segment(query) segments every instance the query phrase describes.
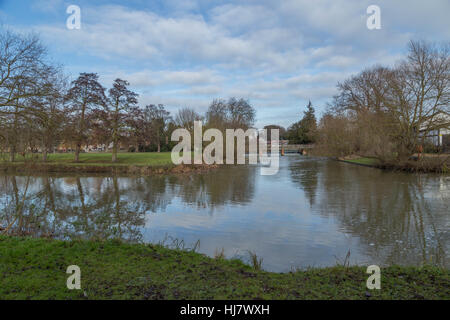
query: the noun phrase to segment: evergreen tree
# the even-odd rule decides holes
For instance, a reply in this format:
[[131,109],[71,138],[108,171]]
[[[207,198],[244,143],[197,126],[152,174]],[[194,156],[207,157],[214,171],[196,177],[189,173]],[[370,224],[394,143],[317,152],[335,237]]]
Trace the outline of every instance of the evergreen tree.
[[317,127],[317,123],[315,115],[315,111],[312,105],[311,101],[309,101],[306,112],[304,110],[304,115],[302,119],[292,125],[288,128],[287,137],[289,139],[289,143],[294,144],[307,144],[315,142],[315,135]]

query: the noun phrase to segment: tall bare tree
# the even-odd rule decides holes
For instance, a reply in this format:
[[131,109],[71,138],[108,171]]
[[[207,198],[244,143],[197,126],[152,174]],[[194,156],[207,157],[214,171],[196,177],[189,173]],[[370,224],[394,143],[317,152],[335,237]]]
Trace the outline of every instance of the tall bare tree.
[[19,139],[19,132],[20,124],[29,113],[30,104],[28,102],[29,98],[42,95],[42,76],[46,73],[49,68],[45,61],[46,55],[46,50],[36,35],[24,35],[5,30],[0,31],[0,117],[4,127],[9,134],[3,136],[9,148],[10,154],[10,161],[14,161]]
[[128,116],[128,111],[137,104],[137,100],[138,94],[128,89],[129,83],[128,81],[120,79],[116,79],[113,84],[112,88],[109,89],[108,94],[108,103],[104,106],[109,116],[111,125],[113,149],[112,154],[112,162],[117,162],[117,154],[122,130],[126,124],[126,119]]
[[204,120],[203,119],[203,117],[193,109],[191,108],[186,107],[179,110],[178,111],[175,117],[175,124],[178,126],[186,129],[193,132],[194,121]]
[[246,99],[237,99],[233,97],[227,101],[223,100],[214,100],[209,107],[206,116],[208,126],[220,129],[220,130],[229,129],[238,129],[236,128],[246,129],[250,127],[254,124],[256,113],[254,109]]
[[37,97],[31,98],[29,102],[32,106],[32,111],[34,123],[35,131],[40,140],[39,142],[42,152],[42,160],[47,162],[47,156],[48,152],[54,150],[56,146],[61,140],[63,128],[67,122],[67,118],[65,114],[64,98],[66,93],[67,83],[65,78],[60,69],[52,69],[47,75],[43,82],[43,89],[45,90],[45,94]]
[[161,147],[162,141],[167,124],[170,119],[170,113],[166,110],[162,104],[156,105],[151,104],[146,106],[143,112],[147,123],[150,125],[150,129],[151,139],[156,144],[157,148],[157,152],[161,152]]
[[[422,145],[431,132],[443,128],[450,128],[450,44],[435,45],[422,41],[411,41],[408,47],[408,55],[403,61],[393,68],[378,66],[368,69],[338,85],[339,94],[334,98],[333,111],[337,114],[343,113],[347,114],[351,126],[350,130],[357,129],[354,136],[356,140],[361,139],[354,148],[357,150],[369,145],[369,141],[362,141],[361,136],[372,142],[378,141],[387,149],[388,144],[391,148],[388,153],[400,159],[405,159],[415,152],[418,145]],[[390,144],[385,140],[389,137]],[[374,149],[383,149],[379,147]]]
[[386,99],[386,104],[388,111],[397,122],[399,144],[399,155],[405,157],[414,152],[417,145],[422,144],[431,131],[450,126],[450,44],[440,46],[421,41],[411,41],[408,47],[409,52],[406,60],[393,72],[393,76],[388,79],[392,92],[390,99]]
[[105,89],[98,81],[99,76],[95,73],[80,73],[79,77],[72,82],[72,86],[69,90],[66,99],[71,105],[73,134],[72,138],[75,143],[75,162],[79,162],[79,156],[82,144],[88,139],[87,133],[88,127],[87,121],[89,112],[96,108],[106,105]]

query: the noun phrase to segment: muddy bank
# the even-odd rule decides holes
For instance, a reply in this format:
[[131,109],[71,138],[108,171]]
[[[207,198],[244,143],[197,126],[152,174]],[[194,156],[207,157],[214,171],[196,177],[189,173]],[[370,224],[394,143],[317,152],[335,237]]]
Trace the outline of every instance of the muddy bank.
[[423,163],[416,161],[404,161],[406,162],[394,163],[381,163],[373,166],[380,169],[396,171],[400,171],[412,173],[428,173],[449,174],[450,172],[450,168],[447,164],[437,163],[426,163],[428,162]]
[[29,174],[46,173],[92,173],[115,174],[140,175],[171,174],[203,173],[218,167],[217,165],[178,165],[158,166],[114,165],[90,165],[76,164],[72,165],[68,164],[50,164],[30,162],[31,163],[0,164],[0,171],[11,173],[25,173]]
[[374,158],[369,158],[353,155],[345,157],[333,158],[332,159],[339,161],[357,165],[376,168],[385,170],[406,172],[413,173],[427,173],[450,174],[450,158],[426,157],[419,160],[413,158],[401,161],[381,161]]

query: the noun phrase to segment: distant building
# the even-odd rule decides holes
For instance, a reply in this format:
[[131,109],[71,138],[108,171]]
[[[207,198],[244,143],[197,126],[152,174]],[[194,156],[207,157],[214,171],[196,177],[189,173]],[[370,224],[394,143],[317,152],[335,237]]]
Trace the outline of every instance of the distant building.
[[442,129],[434,130],[430,132],[427,136],[428,140],[435,146],[437,147],[450,148],[450,129],[444,128]]
[[[446,114],[442,114],[438,119],[443,123],[439,129],[429,131],[426,135],[427,140],[435,146],[440,148],[445,151],[450,151],[450,116]],[[425,127],[426,125],[422,126]]]

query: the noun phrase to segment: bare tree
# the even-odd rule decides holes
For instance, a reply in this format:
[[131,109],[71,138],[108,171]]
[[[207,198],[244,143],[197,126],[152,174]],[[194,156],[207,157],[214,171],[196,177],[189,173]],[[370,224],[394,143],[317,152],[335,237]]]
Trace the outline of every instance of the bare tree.
[[178,111],[175,117],[175,124],[180,127],[184,128],[190,131],[193,131],[194,120],[195,121],[203,120],[203,117],[193,109],[191,108],[186,107],[179,110]]
[[[354,138],[359,140],[356,150],[367,148],[370,142],[360,140],[365,136],[367,140],[376,141],[390,147],[389,152],[380,152],[393,155],[400,159],[407,158],[416,151],[417,146],[423,144],[426,138],[432,131],[450,127],[450,56],[449,43],[440,46],[421,41],[411,41],[408,47],[408,57],[394,68],[387,68],[378,66],[368,69],[338,85],[339,94],[334,98],[333,107],[334,114],[347,114],[352,125],[359,128]],[[390,143],[386,143],[387,136]],[[376,147],[379,152],[381,147]]]
[[245,129],[250,127],[254,125],[256,113],[254,108],[250,105],[249,101],[242,98],[239,100],[233,97],[234,98],[230,98],[227,104],[227,107],[229,115],[229,122],[232,128],[240,128]]
[[406,60],[393,72],[393,76],[388,79],[392,91],[391,95],[385,102],[389,112],[395,120],[398,129],[399,153],[400,157],[406,157],[413,153],[418,144],[423,144],[425,138],[431,131],[450,126],[450,48],[449,44],[438,46],[421,41],[411,41],[408,48],[409,52]]
[[72,82],[72,86],[69,90],[66,99],[71,105],[73,136],[72,138],[75,142],[75,162],[79,162],[79,155],[82,145],[87,139],[87,132],[88,126],[86,122],[90,111],[101,106],[105,106],[106,101],[105,90],[98,81],[98,75],[95,73],[80,73],[79,77]]
[[166,110],[162,104],[156,105],[151,104],[146,106],[143,112],[144,114],[145,122],[150,125],[150,130],[151,138],[155,143],[157,147],[157,152],[161,152],[161,148],[162,140],[168,121],[170,121],[170,113]]
[[49,67],[45,63],[46,52],[38,37],[34,35],[23,35],[9,31],[2,31],[0,34],[0,113],[1,121],[9,133],[4,139],[9,147],[10,157],[10,161],[14,161],[19,139],[19,131],[20,123],[24,121],[24,117],[30,112],[28,101],[29,98],[42,95],[42,77],[47,71]]
[[67,81],[59,69],[54,69],[49,72],[43,82],[43,88],[46,94],[38,97],[31,98],[29,102],[32,106],[32,111],[35,130],[40,139],[39,143],[42,150],[42,160],[47,162],[47,155],[48,151],[54,150],[55,146],[60,140],[62,133],[63,127],[66,123],[67,118],[65,115],[64,100]]
[[233,97],[227,101],[223,100],[214,100],[211,104],[206,114],[207,125],[222,130],[229,128],[230,129],[238,129],[236,128],[246,129],[250,127],[254,124],[256,113],[254,109],[246,99],[237,99]]
[[138,94],[128,89],[129,83],[128,81],[120,79],[116,79],[113,84],[113,87],[108,90],[108,103],[104,106],[109,116],[111,125],[113,149],[112,154],[112,162],[117,162],[117,153],[122,129],[126,124],[127,113],[131,108],[137,104],[137,100]]
[[215,128],[224,131],[226,128],[229,121],[228,116],[228,109],[226,101],[221,99],[214,99],[210,105],[206,113],[206,122],[208,127]]

